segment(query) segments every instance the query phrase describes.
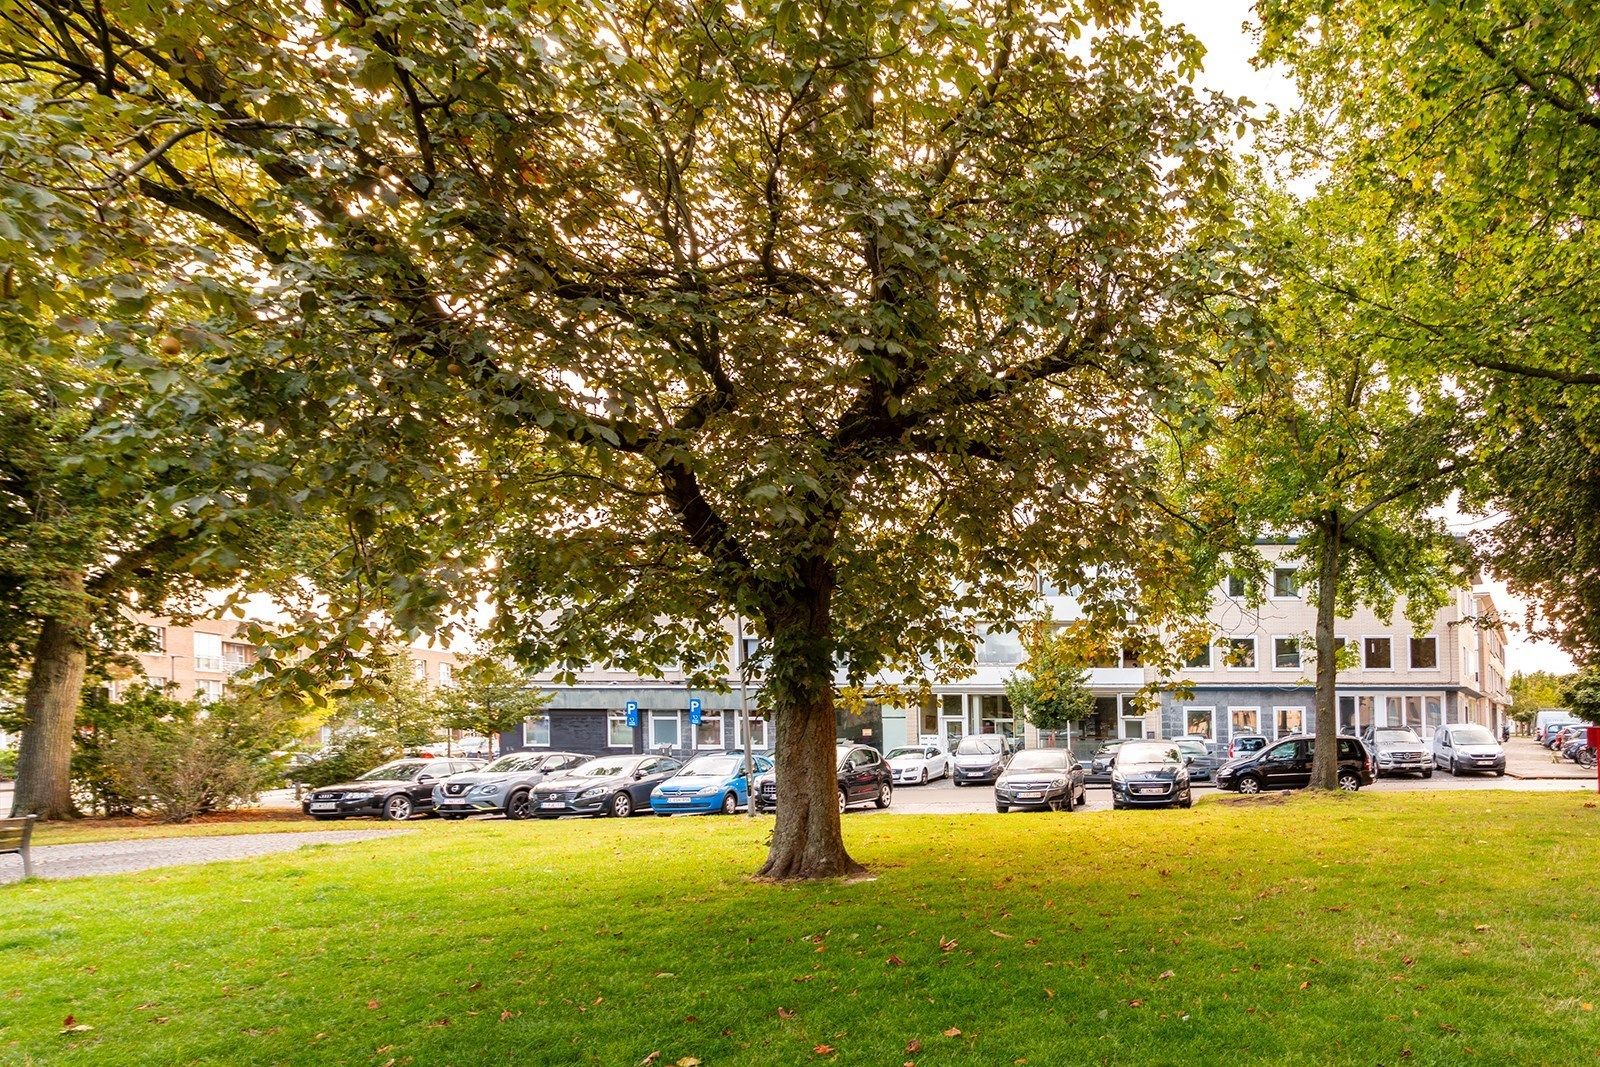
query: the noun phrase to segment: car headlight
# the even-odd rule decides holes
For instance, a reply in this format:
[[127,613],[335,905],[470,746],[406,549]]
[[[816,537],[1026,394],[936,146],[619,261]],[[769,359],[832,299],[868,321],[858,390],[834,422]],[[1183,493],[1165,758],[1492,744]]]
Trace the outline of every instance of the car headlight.
[[607,787],[601,786],[596,786],[583,791],[578,795],[578,799],[586,799],[599,796],[607,792]]
[[490,796],[497,794],[502,791],[503,787],[500,783],[490,783],[479,786],[475,791],[480,794]]
[[344,795],[346,799],[356,800],[357,799],[368,799],[374,795],[371,791],[347,791]]
[[1122,774],[1118,772],[1113,772],[1111,776],[1111,781],[1113,785],[1121,786],[1126,784],[1126,780]]
[[700,788],[695,795],[702,797],[706,797],[713,796],[721,792],[722,787],[717,785],[712,785]]
[[1052,787],[1058,788],[1066,786],[1069,780],[1065,777],[1058,777],[1052,780]]

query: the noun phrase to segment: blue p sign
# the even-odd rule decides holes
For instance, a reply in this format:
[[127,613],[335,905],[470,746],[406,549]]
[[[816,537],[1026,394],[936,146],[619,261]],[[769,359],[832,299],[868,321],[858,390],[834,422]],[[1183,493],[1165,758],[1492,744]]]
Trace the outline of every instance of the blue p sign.
[[636,728],[639,724],[639,711],[637,702],[631,700],[626,702],[625,706],[627,727]]
[[698,698],[691,698],[689,702],[690,721],[692,725],[697,726],[701,724],[702,718],[702,701]]

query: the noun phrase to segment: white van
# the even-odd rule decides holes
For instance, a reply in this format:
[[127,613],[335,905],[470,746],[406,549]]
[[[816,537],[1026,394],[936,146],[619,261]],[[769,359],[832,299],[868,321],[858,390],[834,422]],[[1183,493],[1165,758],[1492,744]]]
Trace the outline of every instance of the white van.
[[1533,736],[1542,743],[1554,731],[1568,725],[1581,725],[1570,710],[1559,708],[1546,708],[1536,712],[1533,728]]
[[1432,760],[1434,767],[1447,770],[1453,775],[1468,773],[1491,773],[1502,777],[1506,771],[1506,757],[1504,749],[1487,727],[1473,723],[1451,723],[1437,727],[1432,740]]

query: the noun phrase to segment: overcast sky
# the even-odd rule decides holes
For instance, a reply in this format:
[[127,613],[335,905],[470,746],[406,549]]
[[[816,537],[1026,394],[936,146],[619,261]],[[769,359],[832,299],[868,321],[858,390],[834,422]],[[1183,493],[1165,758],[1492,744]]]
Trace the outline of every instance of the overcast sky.
[[[1289,108],[1298,100],[1293,82],[1282,69],[1256,70],[1249,61],[1256,47],[1253,32],[1253,4],[1245,0],[1164,0],[1162,8],[1169,22],[1181,23],[1207,47],[1203,84],[1232,95],[1245,97],[1257,104]],[[1547,642],[1525,640],[1517,629],[1509,632],[1507,672],[1545,670],[1563,672],[1573,670],[1572,660],[1562,650]],[[1524,602],[1510,596],[1501,582],[1490,582],[1489,586],[1504,616],[1519,622],[1527,609]],[[1465,518],[1459,525],[1471,525]]]

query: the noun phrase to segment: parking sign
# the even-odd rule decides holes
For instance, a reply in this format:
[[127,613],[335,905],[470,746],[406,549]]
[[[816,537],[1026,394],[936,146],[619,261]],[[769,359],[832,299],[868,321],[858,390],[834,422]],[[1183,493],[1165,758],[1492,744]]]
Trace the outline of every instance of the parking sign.
[[701,724],[702,718],[702,701],[698,698],[691,698],[689,701],[689,708],[691,725],[697,726]]
[[629,728],[636,728],[639,724],[639,711],[637,701],[626,701],[625,707],[626,715],[626,723]]

